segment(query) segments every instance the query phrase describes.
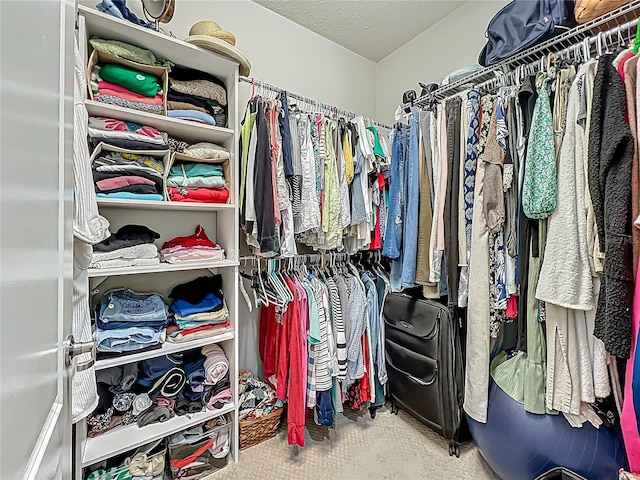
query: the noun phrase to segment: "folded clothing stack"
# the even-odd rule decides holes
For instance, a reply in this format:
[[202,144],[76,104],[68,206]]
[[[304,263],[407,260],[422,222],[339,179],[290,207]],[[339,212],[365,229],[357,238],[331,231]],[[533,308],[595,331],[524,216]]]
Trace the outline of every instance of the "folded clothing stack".
[[260,379],[251,372],[247,370],[241,370],[239,373],[239,421],[247,421],[256,419],[268,414],[278,407],[276,405],[277,400],[275,391],[264,381]]
[[222,290],[222,276],[217,274],[212,276],[203,276],[187,283],[176,286],[168,296],[174,300],[169,309],[173,316],[174,324],[167,327],[167,342],[179,343],[226,333],[231,330],[229,312],[225,302]]
[[115,64],[106,64],[102,66],[95,65],[91,73],[91,86],[93,97],[96,101],[160,115],[164,115],[164,101],[163,92],[158,77],[123,65]]
[[171,167],[167,183],[168,196],[171,201],[188,202],[221,203],[226,203],[229,197],[229,192],[226,186],[226,182],[222,166],[217,164],[199,163],[177,162]]
[[202,425],[197,426],[173,436],[169,440],[169,455],[173,480],[184,479],[200,479],[208,476],[227,465],[230,448],[231,421],[224,416],[220,416]]
[[202,353],[206,358],[204,364],[205,374],[204,391],[202,399],[207,409],[212,410],[221,409],[224,405],[233,402],[230,382],[229,363],[225,353],[218,344],[203,346]]
[[166,338],[166,328],[169,323],[169,315],[168,308],[161,295],[154,293],[139,293],[126,289],[115,289],[106,293],[102,298],[96,314],[96,329],[95,336],[97,343],[98,357],[135,353],[146,350],[159,348]]
[[[169,146],[171,151],[189,157],[189,162],[178,161],[172,166],[167,183],[168,198],[172,201],[218,203],[227,203],[229,195],[223,164],[231,158],[229,152],[219,145],[203,142],[191,145],[178,139],[169,138]],[[205,160],[208,162],[198,162],[197,160]],[[211,160],[216,161],[213,165]]]
[[92,165],[97,197],[159,201],[163,200],[163,185],[164,165],[158,158],[134,153],[116,152],[104,150],[93,160]]
[[158,248],[153,242],[160,238],[160,234],[144,226],[138,225],[125,225],[119,229],[115,234],[111,234],[108,238],[97,244],[93,245],[93,253],[90,268],[114,268],[144,265],[155,265],[159,264]]
[[224,251],[220,246],[210,240],[207,236],[202,226],[198,225],[195,230],[195,234],[184,237],[177,237],[164,243],[160,252],[161,256],[163,262],[171,263],[175,263],[187,261],[201,261],[205,260],[214,261],[225,259]]
[[167,134],[158,130],[153,127],[145,126],[131,122],[103,117],[90,117],[88,124],[88,133],[94,147],[102,142],[111,145],[125,149],[136,150],[165,150],[169,149],[169,138]]
[[99,400],[98,406],[87,419],[89,436],[94,437],[119,426],[136,423],[140,427],[155,423],[166,421],[174,417],[201,412],[205,407],[211,410],[216,410],[233,401],[229,379],[229,364],[223,350],[217,345],[147,359],[122,367],[115,367],[97,372],[96,376],[98,388]]
[[227,95],[224,83],[220,79],[202,72],[184,68],[177,67],[171,70],[169,78],[169,90],[167,94],[167,100],[168,116],[197,122],[220,127],[225,127],[227,123]]

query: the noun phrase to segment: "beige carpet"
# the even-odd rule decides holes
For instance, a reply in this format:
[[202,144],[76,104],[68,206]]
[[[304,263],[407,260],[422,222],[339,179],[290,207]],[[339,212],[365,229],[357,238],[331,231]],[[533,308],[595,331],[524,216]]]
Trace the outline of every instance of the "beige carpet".
[[401,479],[494,480],[493,476],[481,457],[476,447],[471,444],[462,445],[460,458],[448,456],[448,442],[402,411],[397,415],[391,415],[388,409],[384,409],[372,420],[369,415],[356,417],[352,414],[348,418],[340,416],[334,431],[308,422],[304,449],[287,446],[286,430],[281,430],[275,438],[241,452],[239,462],[208,478],[218,480],[246,479],[301,480],[344,480]]

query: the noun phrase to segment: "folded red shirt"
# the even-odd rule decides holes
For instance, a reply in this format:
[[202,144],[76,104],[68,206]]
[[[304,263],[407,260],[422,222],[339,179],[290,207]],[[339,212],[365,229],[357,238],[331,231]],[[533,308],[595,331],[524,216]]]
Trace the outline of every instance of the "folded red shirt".
[[197,246],[206,246],[214,248],[218,246],[208,238],[202,226],[198,225],[193,235],[182,237],[177,237],[170,240],[164,243],[162,247],[163,249],[170,248],[178,246],[182,246],[186,248]]
[[195,333],[200,331],[215,330],[227,327],[231,326],[230,325],[230,321],[227,321],[222,323],[214,325],[206,325],[189,329],[182,330],[181,333],[184,335]]
[[226,189],[217,189],[203,188],[189,189],[174,187],[167,187],[170,201],[187,202],[220,203],[226,203],[229,197],[229,191]]

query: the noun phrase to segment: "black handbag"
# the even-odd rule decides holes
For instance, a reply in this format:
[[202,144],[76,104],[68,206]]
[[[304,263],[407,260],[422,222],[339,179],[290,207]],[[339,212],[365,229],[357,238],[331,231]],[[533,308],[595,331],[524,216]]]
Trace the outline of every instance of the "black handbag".
[[577,25],[574,16],[574,0],[513,0],[499,11],[490,21],[486,32],[487,42],[479,56],[478,62],[484,67],[493,65],[511,56],[560,34]]

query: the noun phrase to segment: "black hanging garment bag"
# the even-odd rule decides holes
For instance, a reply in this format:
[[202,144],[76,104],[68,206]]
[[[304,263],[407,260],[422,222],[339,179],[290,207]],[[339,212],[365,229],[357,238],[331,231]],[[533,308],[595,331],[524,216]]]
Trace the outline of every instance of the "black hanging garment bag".
[[459,451],[457,440],[463,417],[464,371],[460,340],[459,319],[455,309],[430,300],[414,299],[410,295],[394,293],[387,296],[384,307],[385,340],[388,381],[393,413],[397,413],[398,406],[405,410],[449,441],[449,454],[459,456]]

